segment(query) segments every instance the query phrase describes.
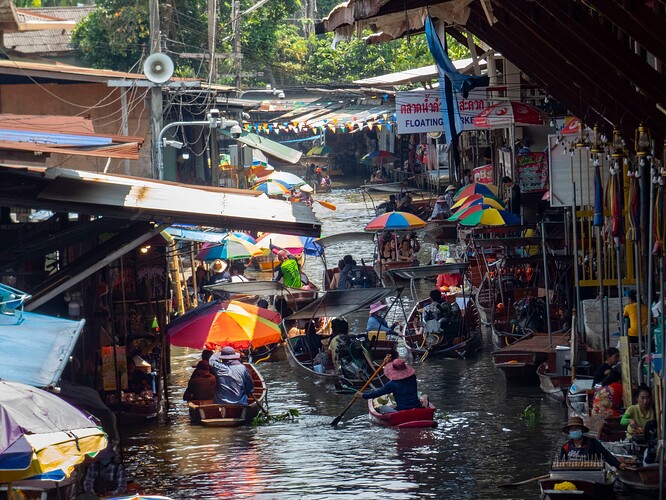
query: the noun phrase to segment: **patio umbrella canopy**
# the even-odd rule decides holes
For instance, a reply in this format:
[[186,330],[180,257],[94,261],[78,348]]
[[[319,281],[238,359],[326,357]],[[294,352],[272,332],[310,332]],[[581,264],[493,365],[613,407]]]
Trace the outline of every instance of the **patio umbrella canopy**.
[[290,188],[295,187],[306,184],[305,180],[298,176],[289,172],[278,171],[274,171],[267,176],[257,179],[261,182],[269,180],[279,181],[286,185]]
[[196,260],[205,261],[213,261],[217,259],[226,259],[230,260],[237,259],[245,259],[261,255],[264,253],[259,247],[254,244],[230,234],[228,234],[221,243],[205,243],[202,248],[195,257]]
[[[277,312],[252,305],[232,300],[224,303],[210,302],[189,311],[182,316],[172,321],[167,328],[167,336],[170,344],[182,347],[188,347],[199,349],[208,344],[214,344],[222,346],[231,345],[235,348],[242,349],[248,348],[251,340],[253,347],[258,347],[279,341],[280,334],[278,324],[282,319]],[[223,334],[224,329],[228,330]]]
[[398,230],[405,230],[418,229],[425,226],[426,222],[414,215],[406,212],[390,212],[381,215],[372,220],[365,228],[365,231]]
[[318,156],[328,155],[332,153],[332,149],[328,146],[324,145],[320,145],[312,148],[306,153],[307,155]]
[[367,154],[362,157],[360,161],[364,163],[379,164],[386,162],[391,162],[397,160],[398,158],[394,156],[391,152],[383,150],[378,150]]
[[[315,238],[309,237],[281,234],[279,233],[265,233],[258,238],[256,245],[262,248],[278,247],[285,250],[294,255],[304,253],[311,256],[318,256],[323,253],[323,249],[315,242]],[[279,252],[278,248],[273,248],[274,253]]]
[[475,203],[465,207],[461,207],[452,215],[446,220],[451,221],[457,221],[463,219],[468,216],[476,212],[496,207],[486,204],[479,204]]
[[506,210],[498,210],[494,208],[490,208],[488,209],[478,211],[460,219],[460,224],[464,226],[475,226],[479,225],[488,226],[507,226],[520,224],[520,218],[516,215]]
[[268,195],[280,195],[289,194],[290,190],[288,186],[282,182],[270,179],[269,179],[255,185],[252,189],[265,193]]
[[498,209],[506,209],[505,205],[499,200],[493,196],[475,195],[465,197],[461,198],[451,207],[453,211],[460,208],[465,208],[470,206],[473,204],[486,204]]
[[507,127],[513,125],[520,126],[539,125],[543,125],[542,111],[537,108],[528,104],[517,101],[508,101],[495,104],[484,109],[479,115],[474,118],[474,126],[479,128],[490,129]]
[[108,444],[105,432],[77,409],[51,393],[24,384],[0,380],[0,471],[0,483],[7,483],[33,477],[51,472],[62,471],[62,475],[69,476],[74,466],[82,462],[87,454],[94,454],[104,449]]
[[476,183],[471,183],[460,188],[456,193],[453,198],[455,200],[472,195],[479,194],[486,196],[498,197],[498,188],[495,186],[490,184]]

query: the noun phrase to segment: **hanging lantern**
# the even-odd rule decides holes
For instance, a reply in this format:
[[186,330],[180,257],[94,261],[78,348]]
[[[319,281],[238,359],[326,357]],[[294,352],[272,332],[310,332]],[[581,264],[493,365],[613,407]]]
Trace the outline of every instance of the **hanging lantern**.
[[574,145],[576,149],[577,148],[584,148],[589,147],[589,143],[585,126],[583,122],[579,120],[578,127],[578,134],[577,139]]
[[651,138],[649,130],[643,123],[640,123],[635,133],[635,142],[636,156],[643,157],[648,155],[650,150],[651,144]]
[[612,142],[613,152],[611,156],[614,158],[621,158],[625,156],[624,151],[624,142],[618,129],[613,129],[613,137]]

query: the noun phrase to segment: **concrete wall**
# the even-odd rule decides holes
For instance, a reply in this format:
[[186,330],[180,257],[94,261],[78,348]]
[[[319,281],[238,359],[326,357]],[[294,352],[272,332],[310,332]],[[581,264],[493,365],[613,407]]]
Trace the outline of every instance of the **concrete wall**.
[[[595,299],[583,300],[583,316],[587,341],[593,348],[602,349],[603,344],[602,340],[604,315],[602,315],[602,302]],[[615,346],[619,337],[611,335],[619,331],[617,318],[620,313],[620,300],[617,298],[608,298],[608,325],[611,336],[610,346]],[[627,301],[625,297],[623,304],[626,305]]]
[[[95,133],[104,134],[123,135],[122,124],[121,89],[109,87],[104,83],[39,84],[0,85],[0,112],[13,114],[81,116],[92,118]],[[124,160],[53,154],[43,162],[34,162],[37,166],[54,166],[98,172],[116,173],[147,177],[151,176],[150,161],[150,124],[149,99],[146,88],[136,88],[127,93],[129,115],[127,135],[143,137],[145,142],[141,148],[139,160],[126,161]]]

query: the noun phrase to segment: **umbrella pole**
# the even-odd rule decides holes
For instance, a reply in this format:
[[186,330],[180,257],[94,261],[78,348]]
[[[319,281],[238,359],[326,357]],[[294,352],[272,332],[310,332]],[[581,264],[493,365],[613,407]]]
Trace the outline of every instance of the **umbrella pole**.
[[[646,332],[647,340],[646,354],[650,356],[652,349],[652,337],[651,333],[652,317],[652,308],[651,306],[654,292],[653,288],[654,260],[651,254],[654,243],[654,202],[655,204],[653,184],[654,170],[650,164],[649,172],[650,174],[648,182],[649,196],[649,212],[648,237],[648,262],[647,285],[647,298],[648,306],[647,319],[648,331]],[[652,370],[647,370],[647,384],[651,386]]]

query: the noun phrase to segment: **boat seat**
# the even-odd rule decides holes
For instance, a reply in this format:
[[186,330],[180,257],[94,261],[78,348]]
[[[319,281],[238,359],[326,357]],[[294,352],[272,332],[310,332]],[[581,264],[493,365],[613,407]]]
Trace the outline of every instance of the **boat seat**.
[[368,337],[368,338],[371,342],[375,336],[377,341],[386,341],[387,339],[387,332],[385,331],[378,330],[374,331],[370,331],[367,333]]
[[202,420],[225,419],[229,418],[232,419],[244,419],[247,407],[243,405],[227,405],[223,406],[215,404],[208,405],[203,405],[199,407],[200,416]]

